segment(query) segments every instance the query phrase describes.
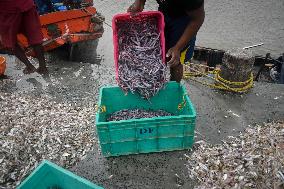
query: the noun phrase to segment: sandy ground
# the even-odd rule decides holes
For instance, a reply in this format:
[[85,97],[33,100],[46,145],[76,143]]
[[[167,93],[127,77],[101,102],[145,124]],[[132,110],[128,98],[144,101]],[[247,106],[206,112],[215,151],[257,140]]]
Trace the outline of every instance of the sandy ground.
[[[23,65],[12,56],[6,56],[8,65],[6,75],[14,82],[0,85],[0,90],[8,92],[23,92],[35,95],[44,93],[59,101],[75,102],[79,105],[90,103],[96,104],[98,96],[98,91],[101,86],[115,83],[113,63],[112,32],[110,28],[105,25],[105,33],[101,39],[87,44],[89,55],[94,59],[81,62],[66,61],[61,57],[66,51],[61,49],[49,56],[49,75],[44,77],[35,73],[27,76],[22,73]],[[264,83],[256,83],[254,88],[247,94],[241,96],[224,93],[212,90],[191,82],[184,82],[198,113],[196,126],[197,140],[201,138],[212,143],[218,143],[227,136],[236,135],[248,125],[284,118],[284,85]],[[237,1],[229,0],[221,1],[206,1],[206,21],[198,36],[198,45],[221,49],[228,49],[234,47],[240,47],[261,42],[267,43],[263,48],[256,48],[256,52],[262,54],[268,51],[278,55],[283,49],[283,11],[284,4],[282,0],[272,0],[268,2],[263,0]],[[187,161],[183,154],[190,154],[188,150],[183,151],[129,156],[114,158],[104,158],[99,152],[99,146],[95,145],[95,150],[89,153],[86,159],[82,161],[72,169],[76,173],[106,188],[178,188],[176,174],[183,180],[181,188],[192,189],[194,181],[190,180],[185,165]],[[113,14],[125,11],[131,1],[109,1],[96,1],[95,5],[102,14],[106,16],[106,21],[110,23]],[[156,9],[156,3],[152,1],[147,3],[146,9]]]

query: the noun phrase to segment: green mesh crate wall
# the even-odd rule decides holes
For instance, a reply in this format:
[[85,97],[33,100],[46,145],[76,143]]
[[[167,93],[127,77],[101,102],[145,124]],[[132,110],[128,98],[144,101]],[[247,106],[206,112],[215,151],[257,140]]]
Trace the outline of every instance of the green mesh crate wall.
[[[185,87],[175,82],[169,82],[166,86],[164,90],[162,90],[155,96],[150,99],[150,101],[143,99],[137,94],[128,93],[126,96],[119,87],[101,87],[98,106],[106,106],[106,112],[97,113],[96,120],[96,125],[102,152],[105,157],[122,155],[143,153],[167,151],[179,150],[191,148],[194,141],[194,134],[196,114],[194,107],[188,95]],[[174,116],[161,117],[155,118],[138,119],[106,122],[106,120],[111,113],[124,109],[134,109],[137,108],[156,110],[162,109],[174,114]],[[186,102],[184,107],[180,110],[178,109],[178,105],[183,103],[184,101]]]
[[53,188],[68,189],[104,189],[101,187],[96,185],[85,179],[74,174],[73,173],[46,160],[44,160],[17,188],[18,189],[49,189]]

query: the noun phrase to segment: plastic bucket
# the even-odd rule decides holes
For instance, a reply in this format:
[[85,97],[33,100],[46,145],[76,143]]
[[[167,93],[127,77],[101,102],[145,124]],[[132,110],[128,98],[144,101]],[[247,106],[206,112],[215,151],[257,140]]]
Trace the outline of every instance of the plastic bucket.
[[5,57],[1,56],[0,57],[0,75],[4,75],[5,69],[6,71],[6,61]]

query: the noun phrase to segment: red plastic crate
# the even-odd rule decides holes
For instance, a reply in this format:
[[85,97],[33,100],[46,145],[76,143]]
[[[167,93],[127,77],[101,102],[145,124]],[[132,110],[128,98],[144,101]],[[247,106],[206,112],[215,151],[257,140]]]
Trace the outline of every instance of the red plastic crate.
[[162,54],[162,60],[164,64],[165,62],[165,43],[164,28],[165,26],[164,21],[164,17],[162,13],[158,11],[144,11],[146,12],[141,12],[134,16],[131,16],[130,13],[118,14],[114,16],[112,21],[113,35],[114,55],[115,66],[116,72],[116,78],[117,82],[119,82],[118,73],[118,59],[119,55],[118,48],[118,32],[117,21],[126,21],[133,22],[138,21],[142,18],[157,18],[158,27],[160,34],[160,39]]

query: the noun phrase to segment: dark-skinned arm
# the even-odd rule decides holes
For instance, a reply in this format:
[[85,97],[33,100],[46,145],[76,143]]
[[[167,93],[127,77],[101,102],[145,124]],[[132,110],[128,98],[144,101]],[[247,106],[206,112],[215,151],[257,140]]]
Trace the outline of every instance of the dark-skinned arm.
[[127,10],[127,12],[129,12],[133,14],[143,11],[146,0],[135,0],[135,1]]
[[175,46],[169,49],[167,53],[167,57],[171,57],[170,61],[168,63],[172,68],[180,63],[180,55],[182,50],[187,46],[189,41],[195,36],[202,25],[204,21],[205,15],[204,6],[204,2],[203,5],[199,8],[195,10],[188,12],[187,13],[190,18],[190,22],[186,28],[183,34],[178,41]]

